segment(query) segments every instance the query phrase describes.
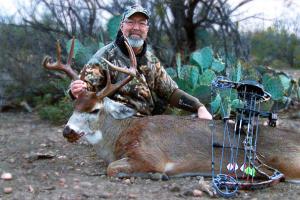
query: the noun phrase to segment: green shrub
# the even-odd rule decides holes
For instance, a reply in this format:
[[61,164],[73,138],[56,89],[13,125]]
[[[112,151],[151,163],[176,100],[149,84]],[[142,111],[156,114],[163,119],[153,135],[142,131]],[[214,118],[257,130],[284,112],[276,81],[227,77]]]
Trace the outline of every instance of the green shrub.
[[49,104],[39,108],[38,111],[39,116],[43,119],[48,120],[53,123],[56,124],[61,124],[66,123],[69,118],[71,115],[73,110],[73,106],[72,102],[69,97],[65,97],[63,98],[53,105],[49,105]]

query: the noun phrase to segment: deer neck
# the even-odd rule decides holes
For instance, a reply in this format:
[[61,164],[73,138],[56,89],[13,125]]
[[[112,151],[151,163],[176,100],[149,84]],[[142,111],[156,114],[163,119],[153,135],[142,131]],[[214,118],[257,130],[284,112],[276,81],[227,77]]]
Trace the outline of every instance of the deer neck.
[[103,110],[99,113],[99,130],[101,130],[102,138],[98,143],[94,144],[94,147],[99,157],[100,157],[105,161],[109,163],[115,160],[116,159],[114,153],[115,145],[118,138],[122,131],[128,128],[132,122],[132,118],[120,119],[115,119],[109,114]]

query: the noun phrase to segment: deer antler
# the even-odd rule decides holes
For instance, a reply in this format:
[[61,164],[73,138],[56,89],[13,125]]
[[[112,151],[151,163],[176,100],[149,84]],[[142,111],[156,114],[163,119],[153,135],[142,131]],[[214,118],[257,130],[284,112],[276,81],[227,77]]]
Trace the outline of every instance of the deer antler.
[[98,99],[103,99],[103,98],[112,94],[120,88],[129,82],[136,76],[137,64],[136,58],[134,52],[132,48],[129,44],[126,37],[123,37],[126,39],[124,40],[127,50],[128,50],[131,64],[129,69],[119,67],[114,65],[108,61],[106,59],[102,58],[108,65],[110,67],[114,70],[128,74],[128,76],[123,80],[114,84],[111,84],[111,79],[110,75],[109,70],[105,70],[107,81],[106,85],[101,91],[97,92],[97,95]]
[[73,80],[78,80],[79,78],[77,74],[71,67],[72,58],[74,53],[74,47],[75,37],[73,37],[72,40],[70,51],[68,57],[67,63],[66,64],[62,64],[61,61],[61,49],[59,41],[57,41],[57,61],[53,63],[52,61],[51,63],[52,58],[49,56],[45,56],[43,60],[42,65],[46,68],[50,70],[58,70],[63,71]]
[[[111,63],[105,59],[101,58],[114,70],[128,74],[128,76],[123,80],[114,84],[111,84],[111,79],[110,74],[108,70],[105,70],[107,81],[106,86],[100,91],[96,93],[98,99],[103,99],[103,98],[112,94],[130,81],[136,76],[137,63],[135,55],[132,48],[129,44],[127,40],[127,38],[125,38],[125,44],[127,49],[129,53],[130,61],[130,68],[126,69],[116,66],[115,66]],[[46,68],[52,70],[58,70],[63,71],[73,80],[78,80],[79,78],[77,74],[71,67],[71,63],[74,51],[74,43],[75,39],[73,36],[70,51],[68,57],[67,63],[62,65],[61,60],[61,48],[59,42],[57,42],[57,61],[53,63],[53,62],[50,61],[52,60],[50,56],[46,56],[43,60],[43,61],[42,65]],[[85,75],[86,67],[85,67],[80,78],[82,80],[83,80]]]
[[124,39],[125,45],[129,53],[129,54],[131,65],[129,69],[119,67],[114,65],[110,62],[104,58],[102,56],[101,59],[107,63],[109,67],[116,71],[122,72],[131,76],[136,77],[136,69],[137,63],[135,55],[132,48],[129,44],[127,39],[124,35]]

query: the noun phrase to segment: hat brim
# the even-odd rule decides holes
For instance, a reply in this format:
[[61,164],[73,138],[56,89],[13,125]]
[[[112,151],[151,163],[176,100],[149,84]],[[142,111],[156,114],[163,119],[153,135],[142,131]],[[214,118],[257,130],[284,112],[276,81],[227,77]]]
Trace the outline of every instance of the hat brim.
[[129,18],[135,14],[139,13],[144,15],[148,21],[149,17],[150,16],[146,13],[141,11],[134,11],[132,12],[127,14],[124,19],[125,19]]

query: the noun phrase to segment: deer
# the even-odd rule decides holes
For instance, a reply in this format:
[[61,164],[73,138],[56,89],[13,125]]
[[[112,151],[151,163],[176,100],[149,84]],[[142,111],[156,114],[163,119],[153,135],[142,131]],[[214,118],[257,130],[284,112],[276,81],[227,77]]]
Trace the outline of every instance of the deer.
[[[109,70],[105,70],[107,78],[106,86],[100,91],[93,92],[84,90],[75,101],[74,107],[74,111],[64,128],[63,135],[68,141],[73,143],[77,141],[81,138],[85,138],[89,143],[93,145],[98,156],[108,164],[107,171],[107,176],[116,176],[123,173],[127,174],[142,173],[162,173],[172,177],[180,174],[198,172],[205,174],[211,174],[211,169],[212,165],[211,158],[211,121],[188,116],[160,115],[141,117],[134,117],[134,110],[110,99],[109,96],[115,92],[130,81],[135,77],[137,64],[135,56],[132,49],[125,39],[125,43],[130,56],[131,66],[127,69],[118,67],[105,60],[111,69],[128,74],[127,78],[117,83],[112,84],[110,79]],[[296,131],[282,129],[264,126],[260,126],[260,132],[257,142],[258,150],[263,157],[263,161],[268,165],[277,169],[284,174],[286,179],[300,179],[300,133]],[[73,54],[74,42],[74,37],[66,64],[62,64],[61,59],[61,52],[59,44],[57,48],[57,61],[55,62],[48,56],[44,58],[43,65],[46,69],[63,71],[73,80],[84,79],[82,74],[80,78],[75,71],[71,69],[71,62]],[[222,139],[223,135],[224,123],[220,120],[214,120],[214,126],[217,139]],[[222,154],[218,150],[216,154]],[[230,125],[230,130],[234,127]]]

